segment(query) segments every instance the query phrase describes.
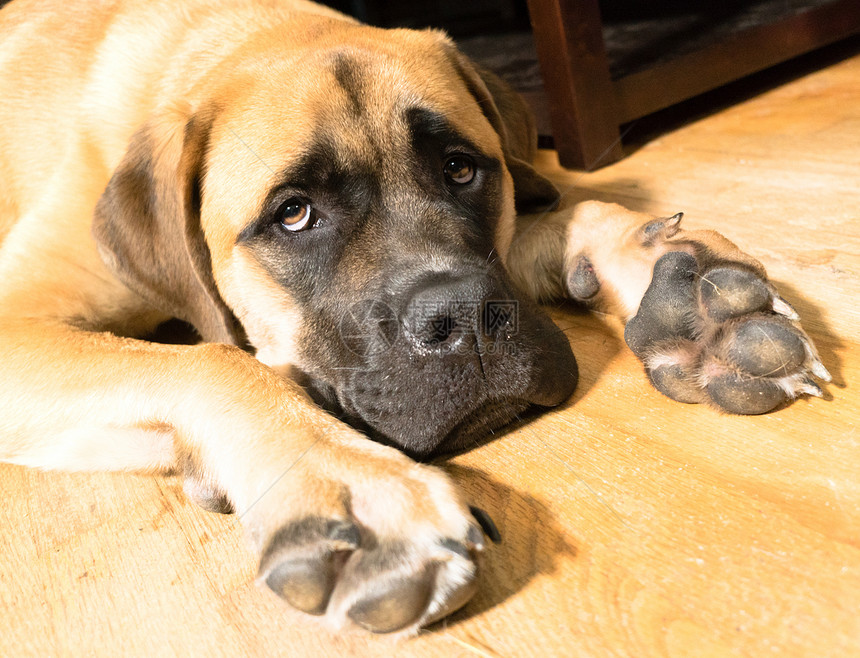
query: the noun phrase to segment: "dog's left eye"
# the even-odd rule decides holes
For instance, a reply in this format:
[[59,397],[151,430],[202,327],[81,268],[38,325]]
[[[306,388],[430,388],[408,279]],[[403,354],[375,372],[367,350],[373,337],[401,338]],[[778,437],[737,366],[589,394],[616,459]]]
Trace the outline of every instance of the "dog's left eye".
[[448,181],[459,185],[464,185],[470,183],[475,177],[476,168],[474,160],[468,156],[459,154],[448,157],[443,167],[443,171],[445,176]]
[[298,198],[291,198],[282,204],[278,212],[279,219],[284,228],[290,231],[299,231],[311,225],[311,220],[313,215],[312,206],[307,202]]

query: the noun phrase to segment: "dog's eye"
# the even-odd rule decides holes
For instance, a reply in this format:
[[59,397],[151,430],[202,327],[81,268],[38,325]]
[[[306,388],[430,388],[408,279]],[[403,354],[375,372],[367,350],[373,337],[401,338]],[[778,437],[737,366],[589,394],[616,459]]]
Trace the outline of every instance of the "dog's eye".
[[310,204],[303,200],[298,198],[292,198],[283,203],[278,212],[279,219],[281,223],[287,230],[294,231],[299,231],[309,226],[313,215],[312,208]]
[[443,171],[445,176],[448,181],[459,185],[464,185],[471,182],[475,176],[476,167],[474,162],[471,157],[459,154],[448,157],[443,167]]

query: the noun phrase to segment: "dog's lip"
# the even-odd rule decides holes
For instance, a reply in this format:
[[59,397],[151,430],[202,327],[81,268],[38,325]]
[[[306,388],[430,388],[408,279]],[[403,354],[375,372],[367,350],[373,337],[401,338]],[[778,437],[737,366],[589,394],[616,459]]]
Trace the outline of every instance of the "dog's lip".
[[578,384],[579,376],[579,370],[577,362],[566,338],[556,349],[554,368],[540,368],[540,375],[536,379],[535,383],[525,398],[533,404],[546,408],[557,407],[571,398]]
[[343,398],[336,388],[314,377],[308,376],[302,383],[316,403],[330,413],[375,441],[395,447],[416,459],[423,460],[450,456],[477,448],[495,439],[497,432],[546,409],[563,404],[571,395],[576,385],[576,364],[573,360],[573,375],[562,379],[540,393],[531,392],[521,396],[493,396],[482,400],[455,417],[439,423],[437,439],[419,442],[427,447],[418,451],[415,444],[411,445],[395,438],[361,412],[361,405],[354,404],[352,400]]
[[544,387],[544,390],[535,392],[528,398],[531,404],[545,408],[553,408],[561,405],[569,399],[573,394],[578,383],[578,370],[575,364],[572,367],[566,374],[566,378],[557,378],[555,385]]
[[449,455],[470,450],[477,448],[493,439],[496,432],[511,425],[517,421],[523,420],[523,415],[539,406],[521,398],[489,399],[464,416],[443,439],[432,453],[434,456]]
[[417,459],[422,459],[446,456],[471,450],[493,439],[495,432],[515,422],[531,410],[547,406],[522,398],[496,398],[486,399],[471,409],[464,411],[460,418],[451,423],[430,450],[419,452],[414,451],[414,446],[404,445],[390,437],[384,430],[376,426],[349,403],[344,405],[332,388],[312,378],[304,382],[305,387],[319,405],[352,427],[362,432],[375,441],[394,446]]

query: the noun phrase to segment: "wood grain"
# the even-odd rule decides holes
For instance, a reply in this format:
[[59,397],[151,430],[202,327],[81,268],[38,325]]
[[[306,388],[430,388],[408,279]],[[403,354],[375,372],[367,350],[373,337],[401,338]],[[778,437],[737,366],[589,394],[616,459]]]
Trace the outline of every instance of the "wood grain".
[[643,144],[626,160],[588,176],[558,169],[555,153],[542,153],[542,166],[575,198],[601,198],[666,215],[684,210],[688,228],[715,226],[765,263],[787,298],[797,307],[835,377],[830,400],[803,400],[763,417],[727,417],[706,408],[673,403],[649,388],[640,366],[623,345],[620,325],[611,319],[553,310],[578,356],[583,380],[573,399],[561,409],[529,421],[447,465],[475,503],[493,515],[505,540],[489,552],[479,595],[465,610],[415,639],[395,643],[385,637],[330,637],[253,585],[254,564],[235,518],[208,514],[186,502],[176,479],[131,476],[41,473],[10,466],[0,466],[0,610],[0,655],[107,655],[474,656],[828,656],[860,654],[860,439],[858,432],[860,221],[860,57],[854,57]]

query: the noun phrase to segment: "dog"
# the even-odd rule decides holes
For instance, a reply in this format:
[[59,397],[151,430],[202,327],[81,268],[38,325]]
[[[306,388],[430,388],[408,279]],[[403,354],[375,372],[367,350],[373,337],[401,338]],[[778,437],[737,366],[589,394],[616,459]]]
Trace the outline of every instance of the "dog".
[[[709,403],[731,413],[761,414],[801,394],[821,395],[814,378],[830,379],[794,311],[769,282],[763,266],[716,232],[681,230],[681,215],[660,219],[596,201],[559,209],[557,188],[532,167],[537,135],[528,108],[503,82],[466,59],[441,31],[379,30],[303,0],[59,2],[55,0],[17,0],[0,10],[0,343],[3,347],[0,460],[42,469],[135,471],[179,474],[190,497],[209,510],[238,512],[260,559],[259,580],[291,605],[340,629],[411,633],[463,606],[474,593],[489,520],[472,510],[443,471],[418,461],[471,447],[527,410],[564,403],[576,386],[577,366],[568,341],[537,304],[566,298],[626,320],[625,338],[659,391],[684,403]],[[157,341],[152,333],[170,319],[183,321],[200,336],[193,344]]]

